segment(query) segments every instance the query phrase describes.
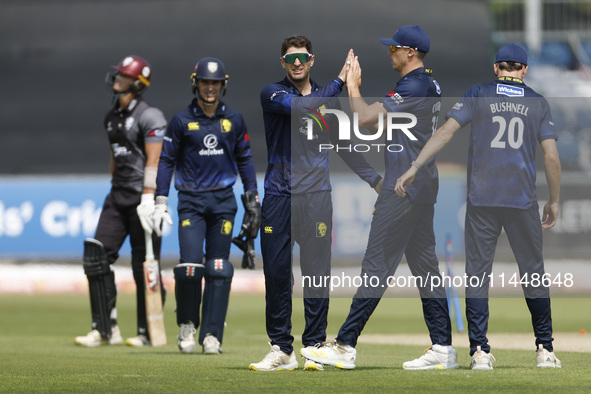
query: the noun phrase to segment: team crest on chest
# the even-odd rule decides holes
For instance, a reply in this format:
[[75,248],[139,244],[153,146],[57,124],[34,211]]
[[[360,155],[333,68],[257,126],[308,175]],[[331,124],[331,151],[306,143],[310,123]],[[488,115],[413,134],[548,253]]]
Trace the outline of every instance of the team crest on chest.
[[221,130],[223,133],[227,133],[231,131],[232,126],[232,122],[230,120],[226,119],[222,119],[221,122]]

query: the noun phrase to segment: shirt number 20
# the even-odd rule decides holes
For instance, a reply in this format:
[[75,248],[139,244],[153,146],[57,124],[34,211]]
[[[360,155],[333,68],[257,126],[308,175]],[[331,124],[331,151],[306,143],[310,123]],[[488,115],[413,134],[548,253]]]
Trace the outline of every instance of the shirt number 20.
[[499,129],[495,137],[491,142],[491,148],[506,148],[506,141],[512,149],[519,149],[523,143],[524,123],[522,119],[518,117],[514,117],[510,119],[507,126],[507,120],[501,116],[494,116],[491,122],[499,124]]

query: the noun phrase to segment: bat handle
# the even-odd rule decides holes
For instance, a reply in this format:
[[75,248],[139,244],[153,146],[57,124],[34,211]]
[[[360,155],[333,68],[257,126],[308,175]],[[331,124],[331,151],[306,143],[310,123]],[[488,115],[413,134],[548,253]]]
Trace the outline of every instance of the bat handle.
[[145,236],[146,256],[146,260],[154,260],[153,243],[152,238],[152,234],[144,230]]

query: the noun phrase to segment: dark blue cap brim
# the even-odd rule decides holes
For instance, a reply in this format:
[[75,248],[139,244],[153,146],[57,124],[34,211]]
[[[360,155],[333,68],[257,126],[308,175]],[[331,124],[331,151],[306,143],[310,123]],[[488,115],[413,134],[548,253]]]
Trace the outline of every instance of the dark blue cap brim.
[[381,43],[385,45],[400,45],[399,43],[395,41],[391,38],[380,38]]

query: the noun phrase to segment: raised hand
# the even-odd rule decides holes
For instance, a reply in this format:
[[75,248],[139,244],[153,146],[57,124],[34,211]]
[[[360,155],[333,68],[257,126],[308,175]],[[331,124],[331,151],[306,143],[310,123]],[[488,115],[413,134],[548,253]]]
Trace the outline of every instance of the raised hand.
[[351,63],[348,74],[347,75],[347,82],[349,86],[355,85],[354,86],[360,87],[362,83],[361,79],[361,75],[362,73],[360,64],[358,58],[358,56],[354,56]]
[[353,49],[350,49],[345,60],[345,62],[338,76],[339,78],[345,82],[347,82],[347,75],[351,65],[353,61],[354,55]]

